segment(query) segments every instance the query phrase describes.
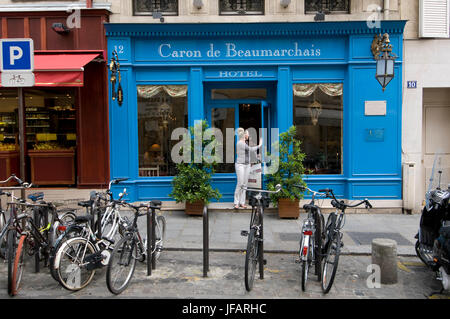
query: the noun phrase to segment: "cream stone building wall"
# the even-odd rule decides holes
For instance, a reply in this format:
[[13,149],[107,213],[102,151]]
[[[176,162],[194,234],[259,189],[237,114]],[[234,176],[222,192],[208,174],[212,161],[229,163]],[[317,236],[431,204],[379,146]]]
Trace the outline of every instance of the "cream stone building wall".
[[[251,16],[247,15],[225,16],[219,15],[219,0],[203,0],[203,7],[200,9],[195,8],[193,4],[193,0],[179,0],[179,12],[178,16],[171,16],[165,17],[165,23],[180,23],[235,22],[285,22],[314,21],[314,14],[305,14],[305,0],[291,0],[289,6],[285,8],[280,4],[280,0],[265,0],[265,11],[264,15],[257,15]],[[379,7],[383,8],[386,2],[389,8],[389,19],[400,19],[400,0],[350,0],[350,14],[331,14],[326,16],[326,21],[365,20],[373,16],[373,7]],[[155,20],[150,16],[133,16],[133,11],[132,0],[93,0],[93,7],[109,7],[112,13],[111,18],[111,22],[116,23],[160,23],[159,20]],[[86,0],[72,1],[33,1],[11,0],[0,0],[0,10],[11,9],[35,8],[64,7],[77,6],[82,7],[86,7]]]

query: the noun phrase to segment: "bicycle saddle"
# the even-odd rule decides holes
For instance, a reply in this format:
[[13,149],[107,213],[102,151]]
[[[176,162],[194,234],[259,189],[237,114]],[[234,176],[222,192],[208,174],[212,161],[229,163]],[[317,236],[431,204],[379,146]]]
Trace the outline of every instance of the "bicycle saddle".
[[159,200],[152,200],[151,203],[152,206],[161,206],[162,202]]
[[38,193],[33,193],[28,195],[28,198],[34,202],[38,201],[39,200],[43,200],[44,196],[44,193],[42,192],[36,192]]
[[308,210],[314,209],[317,207],[314,205],[308,204],[304,204],[303,207],[303,209]]
[[78,206],[85,207],[90,207],[92,204],[92,200],[88,200],[86,201],[82,201],[78,202]]
[[90,221],[94,218],[93,217],[92,215],[85,215],[83,216],[76,216],[74,222],[77,223],[85,223]]

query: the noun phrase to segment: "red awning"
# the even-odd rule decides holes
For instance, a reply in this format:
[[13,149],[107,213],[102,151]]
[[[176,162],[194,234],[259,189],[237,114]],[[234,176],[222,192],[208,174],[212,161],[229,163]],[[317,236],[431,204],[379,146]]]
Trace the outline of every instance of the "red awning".
[[37,87],[80,87],[84,85],[83,76],[84,66],[101,54],[97,53],[90,53],[66,52],[62,53],[48,52],[35,52],[34,57],[34,63],[35,85]]

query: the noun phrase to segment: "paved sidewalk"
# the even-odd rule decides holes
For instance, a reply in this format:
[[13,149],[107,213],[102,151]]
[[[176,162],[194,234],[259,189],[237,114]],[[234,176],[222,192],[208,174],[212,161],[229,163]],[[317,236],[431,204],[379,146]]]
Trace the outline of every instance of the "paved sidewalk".
[[[347,214],[343,231],[344,235],[343,239],[344,245],[343,252],[349,254],[371,254],[371,242],[373,238],[387,238],[396,240],[398,255],[415,256],[414,245],[416,241],[414,237],[418,230],[420,215],[384,214]],[[247,238],[241,236],[241,230],[248,230],[249,226],[250,213],[218,212],[210,211],[209,215],[210,249],[220,251],[246,250]],[[203,217],[189,216],[182,211],[165,211],[162,213],[166,219],[167,225],[165,246],[170,249],[202,249],[203,241]],[[301,214],[298,219],[280,219],[276,213],[267,213],[264,218],[264,250],[271,252],[280,252],[295,253],[299,250],[300,230],[305,214]],[[144,229],[145,221],[141,219]]]
[[[348,210],[343,231],[344,235],[343,239],[344,245],[343,252],[349,254],[371,254],[371,242],[373,238],[389,238],[397,241],[397,251],[399,255],[410,256],[415,256],[414,244],[416,240],[415,236],[419,226],[420,214],[407,215],[399,213],[392,213],[392,211],[402,211],[383,208],[368,211],[364,209],[358,210]],[[240,236],[241,230],[249,229],[250,210],[216,209],[212,208],[209,212],[210,250],[227,251],[245,250],[247,241],[245,237]],[[180,208],[184,205],[173,202],[163,202],[163,213],[167,221],[166,242],[165,246],[170,249],[202,249],[203,241],[203,217],[187,216]],[[266,210],[264,222],[264,247],[266,251],[296,253],[299,247],[300,231],[302,222],[306,215],[302,209],[299,219],[280,219],[274,208]],[[78,201],[88,199],[92,189],[41,189],[37,188],[26,192],[44,191],[46,200],[61,203],[65,206],[75,207],[81,215],[85,211],[76,205]],[[140,218],[141,228],[145,233],[145,218]],[[330,212],[326,204],[322,212]],[[231,208],[233,203],[229,205],[223,204],[222,206]],[[324,214],[326,219],[328,214]]]

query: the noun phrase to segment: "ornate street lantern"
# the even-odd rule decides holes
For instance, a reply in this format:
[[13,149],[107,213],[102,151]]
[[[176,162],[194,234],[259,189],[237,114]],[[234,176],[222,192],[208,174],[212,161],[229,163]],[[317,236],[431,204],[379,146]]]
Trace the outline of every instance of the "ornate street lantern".
[[[119,59],[116,51],[114,50],[112,53],[112,55],[109,66],[111,73],[110,79],[112,87],[112,100],[116,100],[116,97],[119,105],[120,106],[122,105],[123,101],[123,91],[121,85],[121,77]],[[118,87],[116,93],[115,86],[116,82],[118,82]]]
[[395,73],[395,60],[397,57],[392,52],[392,46],[390,43],[389,36],[386,32],[383,36],[380,35],[376,35],[372,43],[372,52],[376,61],[376,78],[382,87],[384,93],[386,87],[394,77]]

